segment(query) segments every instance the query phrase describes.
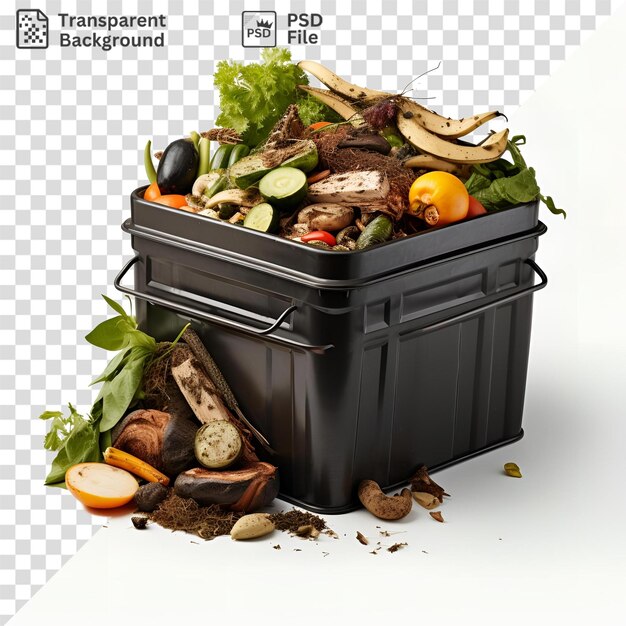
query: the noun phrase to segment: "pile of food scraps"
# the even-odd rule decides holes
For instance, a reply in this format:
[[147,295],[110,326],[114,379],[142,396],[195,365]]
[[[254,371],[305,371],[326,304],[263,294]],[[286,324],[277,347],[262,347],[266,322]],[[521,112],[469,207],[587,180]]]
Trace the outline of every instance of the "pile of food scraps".
[[[371,246],[541,199],[553,213],[566,214],[541,193],[533,169],[526,165],[519,148],[526,142],[522,135],[510,137],[508,129],[492,133],[476,146],[462,142],[463,137],[502,114],[496,110],[478,113],[459,120],[443,117],[407,96],[356,86],[315,61],[292,63],[289,51],[282,49],[266,49],[260,63],[219,62],[214,83],[220,94],[220,127],[173,141],[159,156],[158,170],[154,166],[149,141],[145,149],[145,165],[150,184],[143,194],[145,200],[329,250],[342,251],[363,250]],[[314,76],[329,89],[309,86],[307,74]],[[219,144],[211,158],[211,141]],[[511,161],[503,157],[508,151]]]

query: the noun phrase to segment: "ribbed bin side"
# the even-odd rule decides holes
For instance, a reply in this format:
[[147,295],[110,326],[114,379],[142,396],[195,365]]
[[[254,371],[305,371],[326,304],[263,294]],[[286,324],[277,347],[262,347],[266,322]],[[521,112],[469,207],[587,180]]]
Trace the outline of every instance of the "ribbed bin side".
[[[520,437],[530,340],[533,291],[545,285],[545,277],[533,262],[541,230],[432,261],[353,288],[333,289],[317,288],[218,258],[187,246],[176,247],[170,242],[136,236],[135,293],[138,297],[137,314],[140,327],[160,339],[172,339],[190,319],[230,384],[245,414],[265,434],[278,455],[273,460],[280,468],[282,497],[312,510],[338,514],[357,507],[356,487],[363,478],[375,479],[384,489],[405,482],[421,463],[433,468],[459,460]],[[275,322],[290,307],[297,307],[274,331],[259,335],[258,330]],[[160,305],[143,301],[158,297]],[[543,281],[537,284],[536,271]]]

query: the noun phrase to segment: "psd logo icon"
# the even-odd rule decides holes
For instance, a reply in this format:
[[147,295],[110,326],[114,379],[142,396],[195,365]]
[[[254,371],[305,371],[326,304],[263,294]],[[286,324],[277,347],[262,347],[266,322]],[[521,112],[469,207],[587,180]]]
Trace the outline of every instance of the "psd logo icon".
[[276,25],[277,19],[275,11],[244,11],[242,14],[242,47],[276,47]]
[[48,47],[48,17],[41,11],[37,9],[21,9],[16,12],[16,47],[22,49],[44,49]]

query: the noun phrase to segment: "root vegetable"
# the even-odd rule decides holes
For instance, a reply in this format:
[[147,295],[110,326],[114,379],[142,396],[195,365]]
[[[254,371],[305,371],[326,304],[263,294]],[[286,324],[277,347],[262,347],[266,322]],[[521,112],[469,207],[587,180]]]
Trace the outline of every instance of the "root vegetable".
[[81,463],[68,468],[65,477],[65,482],[72,495],[85,505],[94,508],[114,508],[125,505],[133,498],[139,487],[137,480],[127,471],[102,463]]
[[113,438],[113,447],[135,456],[168,476],[174,476],[195,464],[194,445],[195,435],[198,429],[197,424],[189,419],[152,409],[135,411],[127,416],[121,423]]
[[159,504],[167,497],[169,491],[165,486],[160,483],[147,483],[147,484],[140,486],[135,494],[134,499],[139,510],[145,512],[153,512]]
[[329,203],[320,203],[307,206],[298,213],[297,222],[301,224],[306,224],[309,231],[323,230],[332,232],[341,230],[349,226],[352,222],[354,218],[354,211],[352,207],[346,205]]
[[242,440],[237,428],[229,420],[214,420],[203,425],[196,433],[194,446],[196,458],[201,465],[209,469],[223,469],[233,464],[239,457],[243,448]]
[[378,518],[388,520],[397,520],[403,518],[411,511],[412,505],[412,497],[411,492],[408,488],[403,489],[401,493],[393,496],[386,496],[377,483],[371,480],[365,480],[360,483],[358,490],[358,496],[360,501],[367,510]]
[[233,527],[230,533],[232,540],[243,540],[257,538],[267,535],[275,530],[275,526],[267,514],[256,513],[256,514],[245,515],[238,520]]
[[219,504],[234,511],[254,511],[270,503],[278,495],[279,483],[277,468],[269,463],[261,462],[251,462],[236,470],[210,470],[203,468],[194,468],[180,474],[175,481],[174,488],[175,493],[182,497],[191,498],[201,505]]
[[157,482],[167,486],[169,483],[169,478],[165,475],[140,459],[124,451],[109,446],[103,453],[104,461],[108,464],[115,467],[126,470],[150,482]]

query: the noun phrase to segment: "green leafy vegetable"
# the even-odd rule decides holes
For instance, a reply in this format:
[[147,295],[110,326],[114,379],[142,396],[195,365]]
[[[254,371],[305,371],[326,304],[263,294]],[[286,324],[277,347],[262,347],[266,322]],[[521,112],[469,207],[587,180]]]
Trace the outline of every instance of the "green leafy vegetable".
[[[102,460],[102,452],[111,445],[111,430],[131,407],[139,401],[143,394],[141,387],[145,371],[155,358],[159,359],[166,355],[155,357],[158,345],[154,338],[139,330],[134,317],[127,314],[119,304],[103,295],[107,302],[118,315],[98,325],[86,337],[87,341],[106,350],[119,351],[110,361],[103,372],[91,384],[103,383],[87,420],[80,413],[69,403],[70,414],[66,417],[60,411],[46,411],[38,418],[51,421],[51,427],[44,440],[44,448],[58,452],[45,481],[45,485],[65,487],[64,479],[66,470],[74,464],[85,462],[94,462]],[[172,347],[178,342],[186,326],[172,343]]]
[[552,198],[543,196],[537,183],[535,171],[532,167],[528,167],[518,147],[525,144],[526,140],[522,134],[512,138],[507,144],[507,149],[513,159],[513,163],[505,159],[501,158],[489,163],[474,165],[470,176],[465,184],[469,194],[476,198],[489,211],[496,211],[540,199],[553,214],[561,214],[566,218],[566,212],[562,209],[557,208]]
[[214,77],[214,83],[220,94],[220,104],[221,112],[216,121],[219,126],[232,128],[239,132],[247,145],[256,146],[264,140],[290,104],[298,104],[302,120],[306,125],[319,120],[338,121],[337,115],[331,110],[297,88],[298,84],[308,84],[308,79],[304,73],[296,64],[292,63],[290,51],[284,48],[267,48],[262,51],[260,63],[244,64],[238,61],[219,61]]

